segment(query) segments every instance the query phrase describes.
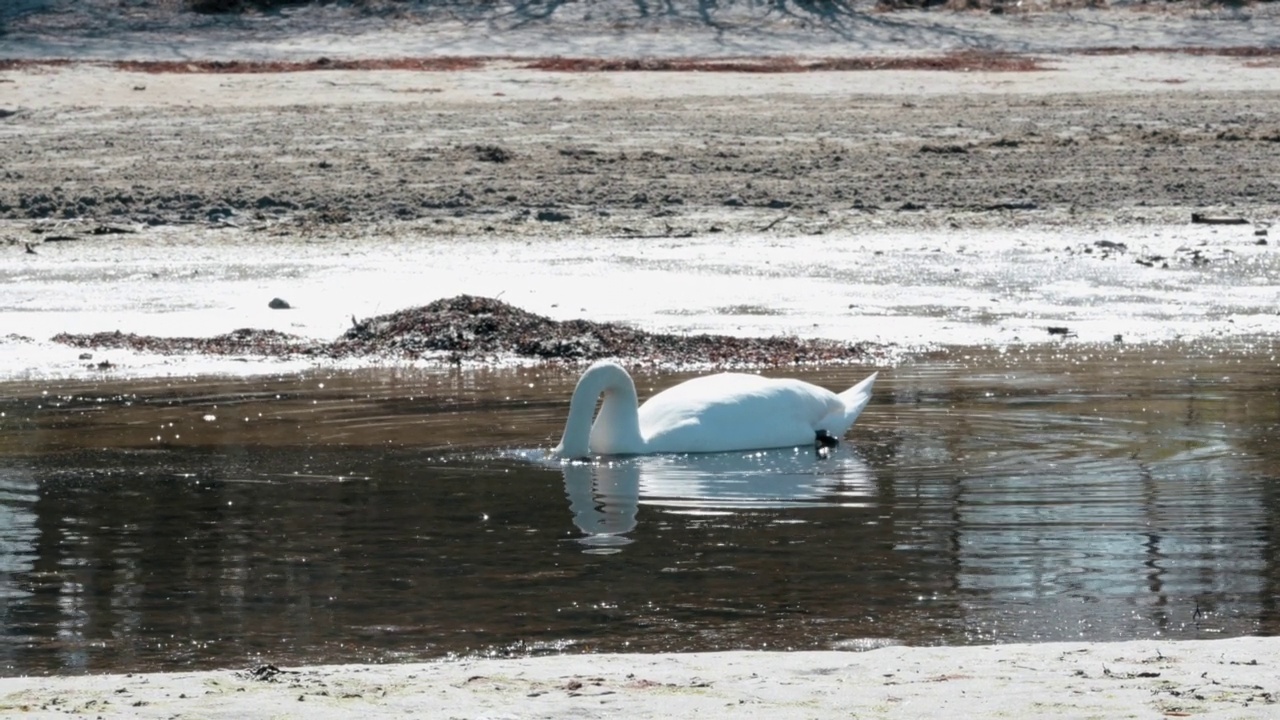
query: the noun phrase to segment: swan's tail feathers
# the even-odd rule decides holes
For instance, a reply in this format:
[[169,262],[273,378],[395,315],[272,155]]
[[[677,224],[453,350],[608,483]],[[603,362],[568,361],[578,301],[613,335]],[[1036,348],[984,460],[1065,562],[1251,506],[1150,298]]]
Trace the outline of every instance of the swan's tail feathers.
[[853,424],[871,400],[873,385],[878,376],[878,372],[872,374],[849,389],[838,394],[845,407],[842,427],[830,431],[838,437],[843,435]]

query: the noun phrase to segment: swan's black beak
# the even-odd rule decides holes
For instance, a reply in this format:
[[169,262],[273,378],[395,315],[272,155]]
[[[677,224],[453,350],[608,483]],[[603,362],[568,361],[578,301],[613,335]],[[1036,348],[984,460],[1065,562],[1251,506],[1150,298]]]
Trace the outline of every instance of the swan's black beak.
[[816,454],[819,459],[828,459],[832,449],[838,445],[839,441],[836,437],[832,436],[827,430],[820,429],[815,432],[815,448]]

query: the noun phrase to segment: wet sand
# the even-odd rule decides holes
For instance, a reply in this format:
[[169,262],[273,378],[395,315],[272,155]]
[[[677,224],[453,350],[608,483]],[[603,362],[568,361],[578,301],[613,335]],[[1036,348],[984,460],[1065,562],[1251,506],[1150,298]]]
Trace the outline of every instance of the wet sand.
[[0,680],[0,709],[36,719],[88,714],[97,717],[270,717],[319,719],[442,712],[449,717],[555,718],[767,717],[792,719],[828,717],[925,718],[947,714],[961,717],[1150,718],[1265,718],[1275,714],[1280,641],[1272,638],[1239,638],[1223,641],[1068,643],[949,648],[887,647],[859,652],[740,652],[660,655],[567,655],[529,659],[471,659],[424,664],[282,668],[266,665],[235,671]]

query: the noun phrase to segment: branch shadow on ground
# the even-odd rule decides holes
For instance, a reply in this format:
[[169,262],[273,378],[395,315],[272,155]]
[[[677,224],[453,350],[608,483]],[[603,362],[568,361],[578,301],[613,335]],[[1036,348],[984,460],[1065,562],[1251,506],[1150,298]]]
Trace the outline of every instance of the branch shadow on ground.
[[[0,0],[0,37],[7,36],[10,43],[25,43],[21,56],[31,56],[33,44],[72,50],[80,38],[104,41],[105,54],[136,55],[138,47],[164,44],[163,33],[182,34],[184,42],[232,43],[247,39],[265,41],[303,35],[351,36],[388,29],[441,30],[445,38],[460,27],[471,29],[498,54],[519,54],[520,47],[563,47],[562,55],[629,52],[616,41],[630,39],[632,52],[680,53],[653,41],[674,30],[715,54],[849,53],[889,47],[926,51],[985,50],[1028,53],[1044,51],[1044,36],[1092,39],[1090,46],[1179,45],[1221,46],[1216,34],[1226,22],[1236,24],[1232,33],[1261,48],[1277,43],[1267,13],[1222,2],[1188,12],[1215,22],[1147,23],[1136,29],[1110,11],[1060,11],[1037,17],[1038,33],[1020,33],[1012,15],[997,21],[980,21],[984,14],[920,9],[924,5],[887,10],[880,3],[893,0],[611,0],[364,0],[336,3],[319,0]],[[200,1],[232,9],[214,13],[194,11]]]
[[504,2],[465,3],[454,0],[425,0],[413,6],[424,21],[440,11],[465,24],[481,24],[494,33],[535,29],[540,25],[562,22],[572,25],[592,23],[621,32],[647,28],[657,32],[665,26],[679,26],[688,31],[702,27],[714,34],[714,41],[730,49],[754,38],[775,38],[779,32],[794,35],[810,34],[815,42],[837,42],[854,50],[872,47],[891,37],[910,47],[991,48],[1000,43],[995,36],[924,18],[915,13],[910,19],[897,18],[893,13],[877,12],[875,4],[866,0],[752,0],[746,3],[729,4],[713,0],[635,0],[586,6],[561,0],[508,0]]

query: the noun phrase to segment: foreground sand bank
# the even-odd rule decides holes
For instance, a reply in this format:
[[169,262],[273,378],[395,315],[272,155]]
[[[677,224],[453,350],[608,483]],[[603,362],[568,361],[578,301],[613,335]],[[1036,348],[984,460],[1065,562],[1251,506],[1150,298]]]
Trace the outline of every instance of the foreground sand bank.
[[1238,638],[1218,641],[1075,643],[937,648],[886,647],[864,652],[736,652],[659,655],[567,655],[528,659],[470,660],[400,665],[360,665],[164,674],[0,679],[0,712],[36,718],[73,716],[163,718],[307,717],[313,719],[367,716],[526,718],[660,717],[881,718],[963,717],[1148,718],[1275,718],[1280,691],[1280,639]]

